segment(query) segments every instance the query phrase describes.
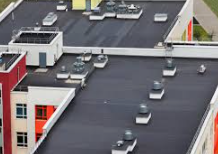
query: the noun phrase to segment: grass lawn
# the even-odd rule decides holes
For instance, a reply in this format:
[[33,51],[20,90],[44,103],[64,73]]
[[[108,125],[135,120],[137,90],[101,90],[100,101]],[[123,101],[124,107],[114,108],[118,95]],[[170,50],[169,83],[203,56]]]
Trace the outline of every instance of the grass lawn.
[[17,0],[0,0],[0,12],[1,12],[12,2]]
[[217,16],[218,18],[218,0],[204,0],[205,2]]
[[194,25],[193,27],[194,31],[194,35],[193,33],[194,39],[193,37],[194,40],[203,41],[211,41],[212,40],[210,35],[199,25]]

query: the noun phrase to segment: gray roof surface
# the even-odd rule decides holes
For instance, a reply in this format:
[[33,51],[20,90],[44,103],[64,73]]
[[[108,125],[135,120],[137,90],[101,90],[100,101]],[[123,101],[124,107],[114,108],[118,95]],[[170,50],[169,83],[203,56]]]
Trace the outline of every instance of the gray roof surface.
[[[71,103],[53,128],[35,154],[88,154],[107,154],[111,153],[111,147],[117,140],[121,138],[125,129],[130,128],[136,134],[138,141],[137,147],[132,154],[185,154],[196,131],[202,117],[210,101],[218,83],[217,79],[218,75],[218,61],[208,60],[184,59],[176,59],[175,62],[177,64],[178,74],[173,78],[162,78],[165,85],[165,95],[161,101],[152,101],[147,98],[152,85],[153,81],[161,79],[162,71],[165,61],[164,59],[154,58],[124,57],[115,57],[109,56],[109,63],[105,69],[101,70],[96,70],[90,78],[85,89],[78,93],[76,97]],[[135,125],[134,120],[138,110],[138,105],[145,102],[151,107],[152,118],[150,122],[147,126],[143,125]],[[207,73],[203,75],[197,75],[197,68],[203,63],[207,66]]]
[[[37,86],[42,87],[40,86],[47,87],[61,87],[78,88],[79,84],[78,82],[69,82],[65,80],[56,79],[56,75],[60,72],[62,66],[65,66],[67,71],[68,72],[72,72],[73,68],[73,64],[76,60],[76,57],[80,55],[66,54],[64,54],[55,65],[54,67],[48,67],[46,72],[38,72],[41,71],[37,68],[39,67],[27,67],[27,71],[28,73],[26,77],[18,84],[14,90],[17,91],[25,91],[29,90],[26,88],[29,86]],[[89,71],[92,70],[93,66],[92,62],[85,64],[85,70]]]
[[[142,17],[138,20],[129,20],[107,19],[103,21],[89,21],[88,16],[82,15],[82,11],[57,12],[56,9],[57,2],[47,1],[25,1],[14,11],[15,17],[15,22],[11,21],[12,16],[10,14],[0,25],[0,44],[7,44],[11,40],[12,30],[15,29],[19,29],[22,27],[35,26],[36,21],[37,22],[41,23],[44,18],[49,12],[53,12],[57,13],[58,17],[58,21],[54,26],[59,27],[64,33],[64,46],[90,46],[113,47],[149,47],[153,48],[158,42],[163,40],[163,36],[166,32],[175,18],[178,14],[185,2],[162,2],[134,2],[134,3],[142,6],[144,10]],[[153,23],[153,17],[155,13],[167,13],[169,14],[167,23]],[[72,3],[68,2],[69,8],[70,11],[71,4]]]
[[10,53],[4,54],[4,52],[1,56],[1,60],[0,67],[5,67],[5,70],[4,71],[10,68],[11,64],[12,66],[14,62],[19,58],[20,54],[16,54]]

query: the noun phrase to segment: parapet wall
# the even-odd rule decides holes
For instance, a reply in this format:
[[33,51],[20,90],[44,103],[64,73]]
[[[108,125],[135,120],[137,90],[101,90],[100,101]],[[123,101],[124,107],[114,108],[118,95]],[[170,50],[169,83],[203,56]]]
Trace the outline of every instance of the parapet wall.
[[63,47],[63,53],[67,53],[80,54],[84,52],[85,51],[90,51],[94,54],[100,54],[102,49],[104,50],[104,54],[110,55],[125,56],[136,56],[155,57],[165,57],[170,55],[171,56],[177,58],[198,58],[207,59],[209,58],[214,59],[218,59],[218,46],[199,46],[181,45],[177,45],[173,46],[173,49],[170,54],[166,52],[167,51],[163,48],[164,49],[156,49],[150,48],[152,49],[146,48],[110,48],[90,47]]
[[193,18],[193,0],[187,0],[184,5],[182,9],[178,15],[176,19],[177,19],[172,28],[169,33],[165,39],[165,42],[169,42],[177,40],[181,40],[182,36],[184,32],[187,28],[191,20],[192,22]]

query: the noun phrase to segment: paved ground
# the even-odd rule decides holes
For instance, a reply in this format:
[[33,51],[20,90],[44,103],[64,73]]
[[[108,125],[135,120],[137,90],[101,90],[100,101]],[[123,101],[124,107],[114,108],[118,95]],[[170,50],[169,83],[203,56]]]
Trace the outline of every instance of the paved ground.
[[213,38],[214,41],[218,41],[218,20],[217,16],[213,13],[203,0],[194,0],[194,15],[195,17],[204,29],[210,34],[210,33],[214,33],[215,36]]

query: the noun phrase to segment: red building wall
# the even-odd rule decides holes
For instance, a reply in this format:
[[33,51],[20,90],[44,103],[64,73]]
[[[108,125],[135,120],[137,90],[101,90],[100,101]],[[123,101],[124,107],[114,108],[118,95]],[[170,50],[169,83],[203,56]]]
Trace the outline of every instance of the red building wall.
[[[49,119],[55,111],[57,109],[53,106],[46,106],[46,110],[47,114],[46,120],[40,120],[36,118],[36,115],[35,118],[35,136],[36,136],[38,135],[36,134],[42,134],[43,133],[43,129],[42,129],[45,124]],[[35,107],[35,113],[37,113],[37,107]],[[36,138],[36,142],[37,140],[37,136]]]
[[192,41],[193,30],[191,29],[193,29],[192,24],[192,19],[189,23],[188,28],[188,41]]
[[[0,73],[0,82],[2,85],[2,101],[3,117],[3,121],[2,119],[3,125],[3,150],[4,154],[10,154],[12,153],[12,149],[11,144],[12,144],[11,137],[11,117],[10,98],[10,92],[17,83],[25,76],[26,72],[26,56],[24,56],[17,64],[9,73]],[[19,79],[18,76],[18,72],[19,74]],[[19,69],[19,73],[18,71]]]

